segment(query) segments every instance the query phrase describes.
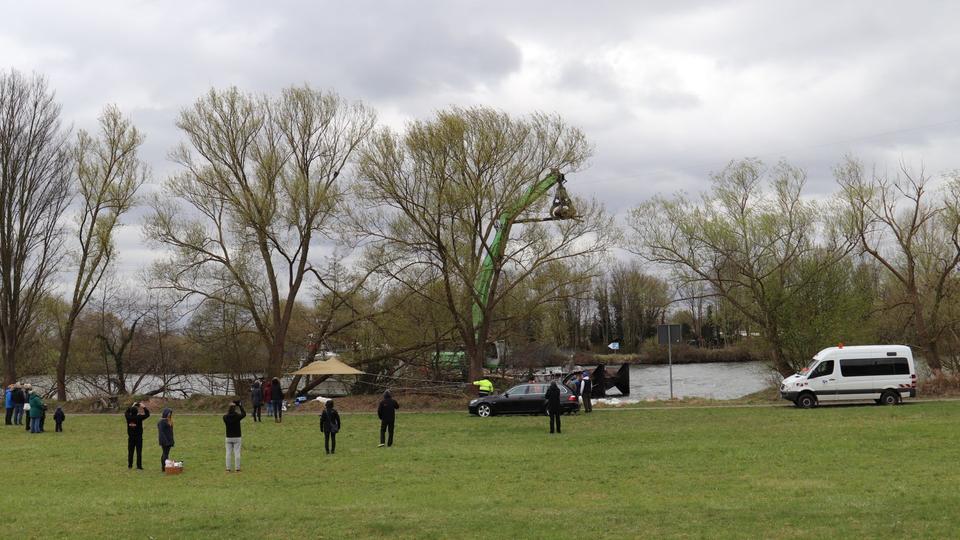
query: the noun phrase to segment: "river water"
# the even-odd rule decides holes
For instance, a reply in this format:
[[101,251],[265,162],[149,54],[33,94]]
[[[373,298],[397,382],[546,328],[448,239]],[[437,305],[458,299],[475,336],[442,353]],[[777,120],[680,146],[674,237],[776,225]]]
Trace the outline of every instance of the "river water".
[[[673,389],[675,398],[733,399],[762,390],[780,379],[764,362],[730,363],[679,364],[673,366]],[[137,393],[144,393],[166,384],[178,390],[166,394],[172,397],[184,397],[194,394],[219,395],[233,395],[234,389],[230,377],[224,374],[189,374],[164,379],[150,375],[128,375],[127,380],[128,391],[137,385]],[[607,395],[615,402],[633,402],[670,399],[669,367],[665,365],[633,365],[630,369],[630,396],[619,397],[615,388]],[[71,379],[68,384],[68,398],[73,399],[104,394],[105,382],[104,378],[86,379]],[[330,380],[316,390],[323,395],[342,396],[349,391],[346,385]],[[24,382],[29,382],[42,393],[52,390],[53,379],[49,377],[27,377]],[[285,388],[289,383],[291,378],[285,377],[282,381]]]
[[[764,362],[742,362],[734,363],[679,364],[673,366],[673,392],[675,398],[684,398],[735,399],[764,389],[780,379],[778,375]],[[649,400],[662,400],[670,398],[670,388],[669,365],[633,365],[630,369],[630,395],[622,398],[615,395],[618,391],[614,390],[608,393],[609,397],[619,402],[635,402]]]

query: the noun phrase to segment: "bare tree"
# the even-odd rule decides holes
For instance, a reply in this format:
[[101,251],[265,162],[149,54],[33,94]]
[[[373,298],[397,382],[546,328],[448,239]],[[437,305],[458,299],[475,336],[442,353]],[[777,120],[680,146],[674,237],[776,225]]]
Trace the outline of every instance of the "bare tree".
[[61,127],[60,109],[44,77],[36,75],[27,77],[16,71],[0,73],[0,337],[5,384],[16,380],[18,356],[23,340],[33,325],[37,309],[44,296],[49,293],[52,279],[62,258],[63,236],[59,219],[69,204],[70,194],[71,159],[66,133]]
[[[411,123],[402,136],[387,130],[380,132],[362,154],[360,169],[361,230],[375,244],[369,253],[389,274],[412,291],[420,291],[423,284],[438,280],[443,284],[442,304],[449,312],[470,360],[470,377],[478,377],[483,366],[485,344],[501,300],[544,265],[569,260],[577,270],[569,276],[579,281],[582,273],[593,274],[600,255],[606,251],[612,237],[613,225],[599,204],[581,204],[581,220],[562,221],[548,225],[533,223],[518,226],[518,214],[546,216],[549,197],[540,197],[518,208],[525,196],[551,169],[574,170],[585,162],[591,151],[582,132],[566,125],[559,117],[537,114],[521,119],[487,108],[453,109],[438,113],[434,120]],[[489,253],[492,262],[491,277],[486,297],[474,284]],[[475,305],[479,312],[479,326],[472,317]],[[501,216],[515,215],[501,226]],[[494,245],[497,238],[511,241]]]
[[922,168],[915,173],[902,164],[899,173],[892,178],[874,174],[868,177],[861,162],[849,157],[835,172],[848,207],[861,251],[881,264],[900,289],[903,304],[909,307],[909,324],[917,344],[924,351],[928,366],[938,375],[943,367],[938,343],[958,320],[948,315],[948,301],[959,293],[956,271],[960,260],[960,174],[954,173],[939,194],[930,186],[930,178]]
[[274,377],[281,374],[287,332],[299,292],[315,271],[310,251],[329,233],[342,199],[337,179],[350,162],[355,150],[373,128],[376,116],[360,103],[349,103],[335,94],[316,91],[304,86],[285,89],[277,100],[246,94],[234,88],[222,91],[212,90],[180,114],[177,124],[190,141],[174,151],[173,157],[184,169],[167,183],[165,196],[154,199],[154,213],[146,222],[147,237],[171,250],[171,257],[157,266],[155,275],[163,287],[208,301],[232,303],[248,312],[261,339],[268,350],[267,374]]
[[66,400],[66,373],[74,327],[78,317],[96,290],[115,258],[115,233],[119,226],[121,216],[133,207],[135,194],[146,178],[146,168],[136,154],[144,138],[134,125],[116,107],[108,106],[99,117],[100,135],[98,139],[85,131],[79,131],[73,150],[74,175],[81,201],[76,226],[76,245],[72,255],[76,273],[69,309],[64,320],[60,321],[60,348],[57,369],[57,398]]
[[[783,374],[793,373],[807,357],[799,354],[789,355],[783,340],[785,329],[795,322],[789,303],[806,290],[830,268],[846,257],[854,245],[850,232],[831,219],[823,207],[802,197],[806,176],[801,169],[782,163],[768,171],[760,161],[750,159],[730,163],[726,169],[714,176],[712,188],[698,204],[679,195],[672,199],[657,197],[633,211],[629,223],[635,234],[630,249],[647,260],[666,266],[683,282],[704,284],[760,328],[768,344],[774,367]],[[770,190],[763,189],[768,179]]]

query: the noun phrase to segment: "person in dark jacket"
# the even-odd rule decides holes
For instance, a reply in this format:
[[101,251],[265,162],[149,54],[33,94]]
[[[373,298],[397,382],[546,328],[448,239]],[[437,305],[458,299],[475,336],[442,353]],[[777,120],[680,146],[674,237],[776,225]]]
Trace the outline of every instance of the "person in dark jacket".
[[271,396],[274,420],[278,423],[282,421],[282,406],[283,394],[280,382],[278,378],[273,378],[271,384]]
[[12,425],[13,413],[14,409],[13,398],[14,384],[10,384],[5,390],[4,394],[5,410],[5,425]]
[[23,425],[24,407],[27,400],[25,391],[22,384],[18,382],[14,385],[14,390],[12,394],[12,400],[14,408],[14,425]]
[[560,404],[560,390],[556,381],[553,381],[546,392],[545,396],[547,408],[550,418],[550,434],[554,433],[555,428],[557,434],[561,433],[561,426],[560,417],[561,413]]
[[132,469],[133,465],[134,452],[136,455],[136,466],[138,470],[142,470],[143,425],[143,421],[150,417],[150,411],[140,402],[134,402],[124,413],[126,423],[128,439],[128,469]]
[[29,398],[30,408],[30,433],[41,433],[40,423],[44,408],[45,407],[39,394],[35,393],[31,393]]
[[386,442],[386,446],[390,447],[393,443],[396,410],[400,408],[397,401],[393,399],[389,390],[383,393],[383,398],[379,403],[377,412],[378,417],[381,421],[379,447],[384,447],[385,443],[385,435],[388,431],[388,437]]
[[54,415],[55,427],[55,432],[63,432],[63,423],[65,419],[65,414],[62,408],[58,406],[55,411]]
[[251,386],[250,393],[252,412],[252,417],[254,422],[261,422],[261,412],[263,400],[263,389],[260,380],[254,380]]
[[581,376],[579,392],[584,406],[585,413],[589,413],[592,412],[592,403],[591,399],[592,395],[592,386],[589,371],[584,371]]
[[173,412],[171,408],[164,408],[162,412],[162,417],[158,424],[159,444],[162,450],[161,461],[161,472],[165,471],[166,462],[169,457],[170,450],[174,445]]
[[241,448],[242,444],[241,421],[247,416],[241,402],[237,399],[229,408],[227,413],[223,416],[226,432],[225,446],[226,450],[226,471],[231,472],[231,454],[233,457],[233,472],[240,472],[241,468]]
[[320,426],[321,430],[324,434],[324,445],[326,454],[334,454],[336,446],[336,434],[341,430],[341,423],[339,414],[334,407],[333,399],[325,402],[325,408],[320,417]]

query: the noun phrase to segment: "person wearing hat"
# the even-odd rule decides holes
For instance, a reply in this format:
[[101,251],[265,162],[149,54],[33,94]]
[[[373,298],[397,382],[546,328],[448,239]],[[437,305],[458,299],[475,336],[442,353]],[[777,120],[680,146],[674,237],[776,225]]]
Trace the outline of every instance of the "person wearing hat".
[[388,438],[386,442],[386,447],[391,447],[393,443],[394,430],[396,410],[400,408],[397,401],[393,399],[389,389],[383,393],[383,398],[379,403],[377,412],[378,417],[381,421],[380,434],[380,442],[378,447],[384,447],[385,443],[385,435],[388,431]]
[[580,382],[579,393],[583,402],[584,412],[588,413],[592,412],[592,404],[591,400],[592,392],[592,386],[589,371],[583,371]]
[[14,385],[10,384],[5,390],[4,394],[5,408],[5,425],[12,425],[12,422],[14,406],[12,397],[13,395]]

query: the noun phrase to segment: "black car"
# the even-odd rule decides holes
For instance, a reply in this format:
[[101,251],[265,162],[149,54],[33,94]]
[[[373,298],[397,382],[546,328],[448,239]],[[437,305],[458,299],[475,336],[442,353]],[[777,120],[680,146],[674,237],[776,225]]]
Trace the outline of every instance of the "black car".
[[[546,414],[546,404],[545,395],[550,383],[528,383],[515,386],[502,394],[491,395],[471,400],[468,406],[469,413],[484,417],[500,414]],[[567,414],[579,412],[579,403],[577,398],[569,388],[562,384],[557,384],[560,390],[561,412]]]

